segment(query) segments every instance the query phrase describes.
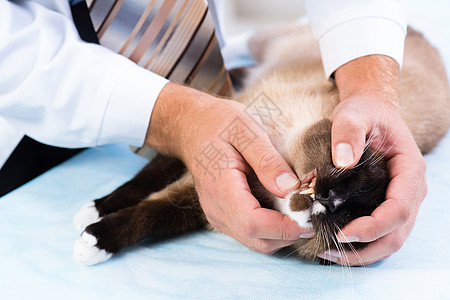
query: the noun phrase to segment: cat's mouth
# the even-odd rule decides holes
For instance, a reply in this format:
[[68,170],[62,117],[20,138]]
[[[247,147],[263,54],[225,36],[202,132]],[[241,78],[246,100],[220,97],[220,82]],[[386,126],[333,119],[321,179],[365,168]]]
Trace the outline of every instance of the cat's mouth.
[[314,185],[315,187],[317,172],[315,168],[314,170],[307,174],[303,180],[301,185],[299,189],[299,194],[309,196],[313,202],[315,198],[314,189]]
[[310,217],[308,222],[311,222],[311,216],[318,215],[326,213],[326,209],[324,205],[316,199],[315,194],[315,187],[317,176],[317,169],[314,170],[307,174],[304,179],[299,189],[299,194],[308,199],[310,204],[309,208],[310,210]]
[[315,188],[317,173],[316,169],[307,174],[302,181],[300,188],[289,196],[288,195],[290,202],[288,215],[299,224],[300,227],[310,228],[314,227],[312,222],[312,218],[319,215],[323,215],[326,211],[326,209],[320,202],[315,199]]

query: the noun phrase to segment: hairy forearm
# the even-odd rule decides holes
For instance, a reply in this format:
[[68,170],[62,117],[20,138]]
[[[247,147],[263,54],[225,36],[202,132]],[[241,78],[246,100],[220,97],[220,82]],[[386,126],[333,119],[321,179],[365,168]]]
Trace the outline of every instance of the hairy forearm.
[[188,152],[191,145],[189,138],[195,131],[196,127],[201,126],[201,120],[196,120],[203,111],[208,109],[218,99],[210,95],[182,85],[173,83],[168,83],[163,89],[158,97],[154,107],[146,137],[146,145],[150,146],[162,152],[182,158],[184,153]]
[[381,100],[386,101],[398,107],[399,92],[398,88],[399,66],[397,62],[388,56],[380,55],[369,55],[351,61],[337,69],[335,73],[335,79],[339,92],[339,96],[341,100],[347,99],[360,96],[374,98],[374,100]]
[[163,152],[174,155],[179,154],[178,141],[180,137],[176,134],[184,124],[181,118],[184,114],[190,114],[185,110],[189,106],[190,98],[182,94],[186,94],[186,87],[172,83],[168,83],[163,89],[157,99],[152,114],[146,138],[146,144]]

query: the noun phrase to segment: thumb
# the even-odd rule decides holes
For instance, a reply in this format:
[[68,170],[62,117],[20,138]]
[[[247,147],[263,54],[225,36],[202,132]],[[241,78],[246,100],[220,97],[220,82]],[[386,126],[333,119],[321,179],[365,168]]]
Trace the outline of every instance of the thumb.
[[246,149],[242,149],[243,151],[237,147],[237,149],[255,172],[259,180],[268,191],[279,197],[284,197],[290,192],[298,188],[300,184],[300,181],[287,163],[274,147],[267,136],[268,135],[261,136],[252,142]]
[[342,114],[338,114],[334,116],[332,126],[332,156],[334,165],[339,168],[353,168],[359,160],[364,151],[367,128],[364,121],[354,114]]

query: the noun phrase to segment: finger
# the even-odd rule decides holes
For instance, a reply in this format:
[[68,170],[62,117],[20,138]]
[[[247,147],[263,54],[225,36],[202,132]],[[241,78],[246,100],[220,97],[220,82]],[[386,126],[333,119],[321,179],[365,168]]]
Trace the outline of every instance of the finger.
[[[237,170],[231,170],[224,175],[227,181],[235,183],[232,190],[227,189],[228,194],[227,196],[228,202],[224,204],[221,208],[230,221],[236,232],[243,237],[250,239],[262,239],[285,240],[292,241],[297,240],[302,233],[309,232],[310,229],[300,228],[295,221],[291,220],[288,216],[282,214],[274,210],[262,208],[257,199],[252,195],[247,183],[245,174]],[[222,186],[218,192],[224,195],[226,188]]]
[[386,194],[387,200],[380,205],[370,216],[365,216],[352,221],[342,229],[342,233],[337,236],[341,242],[352,241],[371,242],[397,229],[417,214],[417,210],[425,197],[427,188],[424,176],[425,170],[425,165],[420,158],[417,162],[402,155],[393,158],[389,161],[388,166],[393,176],[389,184]]
[[298,240],[301,234],[312,231],[309,229],[298,227],[298,224],[287,216],[276,211],[263,208],[257,208],[248,215],[243,228],[243,233],[246,238],[251,238],[279,240],[294,241]]
[[390,235],[377,241],[370,244],[370,245],[363,249],[355,251],[348,251],[341,253],[340,257],[336,263],[347,266],[362,266],[370,264],[381,260],[391,255],[400,249],[404,242],[395,242],[391,241]]
[[246,237],[238,232],[231,230],[232,226],[227,226],[223,223],[219,222],[220,223],[215,223],[214,228],[219,231],[224,233],[230,236],[252,250],[265,254],[271,254],[283,248],[294,244],[297,240],[278,240],[272,239],[250,238]]
[[356,165],[363,153],[367,134],[369,130],[369,124],[365,120],[361,119],[361,115],[351,111],[344,110],[340,110],[333,116],[332,133],[332,152],[333,162],[336,167],[343,168],[350,168]]
[[250,122],[245,123],[242,121],[232,123],[239,129],[237,129],[242,136],[240,139],[232,138],[236,136],[229,135],[229,143],[240,153],[255,172],[258,178],[267,190],[279,197],[284,197],[290,192],[298,188],[301,183],[287,163],[271,143],[266,133],[255,126],[249,126]]
[[238,241],[242,244],[255,251],[265,254],[271,254],[283,248],[291,245],[295,243],[298,238],[290,240],[290,239],[283,240],[279,239],[272,239],[254,238],[248,237],[238,231],[233,230],[235,226],[228,225],[215,219],[214,225],[215,229],[224,233],[232,237]]
[[384,244],[376,245],[377,241],[363,249],[351,251],[339,251],[333,250],[329,251],[317,256],[323,259],[345,266],[366,266],[389,257],[392,253],[389,251],[390,254],[386,254],[386,248]]
[[248,242],[252,245],[248,247],[257,252],[259,252],[265,254],[272,254],[280,250],[281,249],[291,245],[296,242],[294,241],[275,240],[259,239],[252,239]]
[[373,215],[361,217],[352,221],[342,229],[342,232],[338,234],[338,240],[341,242],[371,242],[380,238],[398,228],[405,223],[404,219],[399,217],[401,215],[406,217],[409,213],[409,208],[398,201],[390,199],[386,201],[371,214]]
[[[357,251],[349,251],[343,252],[337,255],[338,257],[335,262],[339,264],[352,266],[359,265],[368,265],[386,258],[401,249],[409,234],[413,226],[415,217],[411,219],[411,220],[401,227],[393,232],[371,243],[366,247]],[[330,254],[336,254],[335,252]]]
[[244,173],[234,170],[230,170],[229,179],[236,183],[235,189],[229,194],[229,203],[223,208],[226,214],[229,215],[237,232],[245,238],[256,239],[288,240],[290,241],[297,240],[302,233],[309,232],[310,229],[300,228],[297,223],[279,212],[271,209],[262,208],[257,199],[252,195]]
[[362,249],[351,251],[338,251],[340,252],[334,250],[328,251],[318,257],[337,263],[344,266],[363,266],[371,264],[384,259],[388,257],[400,249],[404,242],[406,237],[404,239],[396,238],[394,234],[391,234],[371,243],[366,247]]

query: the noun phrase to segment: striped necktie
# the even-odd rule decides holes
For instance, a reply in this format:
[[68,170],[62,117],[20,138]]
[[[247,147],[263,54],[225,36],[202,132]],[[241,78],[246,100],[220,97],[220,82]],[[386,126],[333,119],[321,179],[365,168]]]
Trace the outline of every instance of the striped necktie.
[[[233,92],[231,82],[222,59],[214,28],[214,24],[206,0],[135,0],[131,1],[119,0],[87,0],[86,4],[79,0],[71,0],[72,10],[80,4],[89,9],[91,23],[101,45],[127,57],[139,65],[174,82],[185,84],[200,90],[223,96],[231,96]],[[74,16],[77,27],[81,22]],[[86,26],[85,19],[80,26]],[[96,37],[87,39],[91,41]]]
[[[208,91],[218,95],[227,96],[232,96],[232,85],[223,63],[215,35],[213,22],[205,0],[135,0],[131,1],[117,0],[88,0],[88,4],[82,0],[70,0],[71,7],[74,20],[81,37],[88,42],[99,43],[128,57],[139,65],[165,77],[174,82],[183,83],[204,91]],[[48,146],[33,140],[25,136],[0,170],[0,197],[77,153],[83,149],[67,149]],[[143,149],[138,152],[145,156],[151,156],[147,150]]]

